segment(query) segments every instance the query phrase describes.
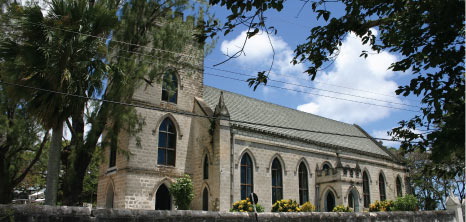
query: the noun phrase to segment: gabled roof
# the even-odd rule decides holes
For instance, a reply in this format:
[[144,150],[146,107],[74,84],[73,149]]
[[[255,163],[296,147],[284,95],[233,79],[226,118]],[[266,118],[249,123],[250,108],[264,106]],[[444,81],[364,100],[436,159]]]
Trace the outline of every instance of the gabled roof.
[[337,121],[289,108],[270,103],[245,96],[230,92],[207,86],[204,86],[203,98],[212,110],[215,110],[215,106],[218,104],[221,91],[224,91],[224,102],[229,112],[231,120],[250,122],[268,125],[302,129],[313,131],[319,131],[340,134],[352,135],[365,138],[350,137],[312,132],[299,131],[291,129],[284,129],[267,126],[256,125],[245,123],[232,123],[234,126],[253,129],[270,133],[288,136],[292,138],[296,138],[321,144],[352,149],[364,153],[369,153],[374,154],[392,159],[392,156],[388,154],[386,150],[378,144],[356,125],[353,125]]

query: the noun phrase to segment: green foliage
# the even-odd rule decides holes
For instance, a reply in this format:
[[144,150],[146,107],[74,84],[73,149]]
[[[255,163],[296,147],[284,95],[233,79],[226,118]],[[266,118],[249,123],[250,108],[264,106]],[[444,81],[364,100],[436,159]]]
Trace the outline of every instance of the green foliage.
[[194,197],[193,191],[193,187],[192,182],[190,177],[187,174],[183,176],[185,177],[178,178],[175,183],[172,184],[169,190],[175,199],[175,204],[178,208],[180,210],[188,210],[191,202]]
[[387,211],[392,211],[393,203],[393,201],[392,200],[388,201],[389,200],[380,201],[376,200],[375,202],[369,205],[369,212]]
[[[324,18],[324,25],[314,27],[304,42],[296,47],[293,64],[303,63],[308,64],[307,72],[313,80],[320,70],[333,62],[340,49],[343,40],[351,31],[361,38],[363,44],[368,44],[375,52],[388,51],[399,54],[399,59],[387,68],[392,70],[412,73],[412,78],[409,84],[399,87],[396,94],[406,96],[412,94],[422,98],[420,113],[411,119],[400,121],[398,126],[390,132],[393,138],[401,141],[401,149],[406,152],[412,152],[417,149],[424,151],[428,150],[432,152],[432,160],[437,163],[446,163],[465,159],[464,143],[465,139],[465,93],[464,69],[465,39],[465,17],[464,2],[456,0],[440,1],[436,0],[416,1],[405,0],[395,1],[338,1],[318,0],[303,2],[303,11],[308,2],[317,19]],[[218,32],[230,33],[236,27],[246,24],[249,29],[248,38],[255,34],[257,29],[267,30],[275,28],[266,24],[265,11],[269,10],[282,11],[285,1],[281,0],[210,0],[210,4],[224,6],[229,12],[226,22],[222,28],[214,28],[214,24],[207,24],[205,30],[211,37]],[[258,77],[249,80],[249,86],[256,88],[258,84],[266,84],[268,75],[258,71]],[[333,15],[327,8],[327,4],[338,4],[346,10],[342,16]],[[361,57],[368,57],[370,53],[362,50]],[[379,34],[373,33],[374,28]]]
[[289,200],[279,200],[275,203],[272,206],[272,212],[300,212],[301,210],[298,204],[295,200],[287,199]]
[[316,207],[312,204],[309,202],[305,202],[302,206],[301,204],[300,210],[301,208],[301,212],[314,212],[316,209]]
[[334,207],[332,211],[333,212],[353,212],[353,209],[348,206],[345,207],[344,205],[338,205]]
[[406,195],[408,196],[400,197],[399,197],[393,202],[392,211],[416,211],[418,207],[418,201],[414,195]]
[[[36,174],[35,167],[41,163],[41,158],[48,147],[48,132],[43,129],[33,116],[26,111],[24,102],[11,99],[6,93],[5,88],[0,87],[0,166],[0,204],[9,204],[13,198],[14,190],[25,183],[30,183],[35,189],[40,189],[40,185],[35,178],[28,181],[27,176],[32,172]],[[0,67],[0,78],[5,74]],[[25,191],[28,187],[19,190]]]
[[[244,199],[246,200],[242,200],[235,202],[230,210],[230,212],[254,212],[254,211],[253,205],[249,198]],[[264,212],[264,208],[262,205],[258,204],[256,204],[256,211],[259,212]]]

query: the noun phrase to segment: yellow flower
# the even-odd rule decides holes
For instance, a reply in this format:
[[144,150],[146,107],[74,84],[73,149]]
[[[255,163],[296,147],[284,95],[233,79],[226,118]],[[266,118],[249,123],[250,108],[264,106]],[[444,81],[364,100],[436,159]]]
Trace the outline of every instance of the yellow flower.
[[288,212],[292,212],[292,209],[288,209]]
[[279,209],[280,213],[283,209],[281,206]]
[[244,206],[240,204],[238,207],[240,209],[244,208],[242,207]]
[[251,207],[250,206],[248,210],[251,212],[253,211],[253,208]]
[[251,205],[253,203],[249,202],[248,201],[248,205]]

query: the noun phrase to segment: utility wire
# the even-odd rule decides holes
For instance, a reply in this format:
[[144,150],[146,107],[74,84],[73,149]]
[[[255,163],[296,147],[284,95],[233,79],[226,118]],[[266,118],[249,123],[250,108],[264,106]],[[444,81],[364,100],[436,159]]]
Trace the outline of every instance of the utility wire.
[[[184,53],[176,52],[168,50],[135,44],[122,41],[115,40],[103,37],[93,35],[89,34],[61,28],[49,26],[41,23],[29,22],[35,24],[54,29],[73,33],[101,39],[109,42],[112,41],[116,43],[139,47],[173,54],[197,59],[199,57]],[[396,96],[382,94],[370,91],[352,88],[338,85],[330,84],[314,80],[314,82],[337,87],[343,88],[360,91],[385,96],[396,98],[400,98]],[[272,74],[286,76],[299,79],[308,80],[303,78],[298,77],[284,74],[279,74],[271,71]],[[401,105],[416,107],[420,108],[420,106],[416,106],[404,104]],[[219,62],[218,61],[206,58],[204,59],[215,62]],[[2,25],[11,26],[7,24],[0,24]],[[369,98],[374,100],[378,100],[379,99]],[[318,90],[323,90],[321,89],[314,88]],[[414,101],[419,102],[415,100],[407,99]],[[300,86],[308,88],[307,86]],[[135,51],[130,53],[136,53]],[[213,66],[208,68],[214,68]],[[278,81],[277,79],[272,81]],[[291,82],[286,84],[292,84]],[[361,97],[363,98],[367,98],[369,97]],[[394,103],[393,101],[388,103]],[[394,104],[400,104],[399,102]],[[140,54],[145,54],[143,53],[137,53]],[[360,97],[353,95],[351,96]],[[388,102],[387,100],[383,102]],[[340,93],[343,94],[345,93]]]
[[[264,87],[270,87],[288,91],[293,91],[295,92],[307,94],[320,96],[335,99],[351,102],[364,104],[367,105],[377,106],[386,108],[402,110],[417,113],[420,111],[395,107],[377,104],[365,102],[354,100],[347,99],[331,96],[305,91],[290,89],[278,86],[272,85],[268,84],[270,85],[264,85]],[[244,82],[248,82],[249,81],[235,78],[211,73],[203,72],[205,75],[209,75],[218,77],[223,78]],[[134,60],[131,58],[116,55],[113,57],[117,57],[130,60]],[[143,63],[152,64],[152,62],[144,61],[139,61]],[[178,62],[180,61],[176,61],[174,62]]]
[[[215,120],[219,117],[213,117],[182,111],[163,108],[143,105],[139,104],[129,103],[117,101],[97,98],[79,95],[51,90],[30,86],[15,83],[7,82],[0,80],[0,84],[7,85],[29,89],[40,91],[67,96],[96,101],[106,103],[110,103],[120,105],[140,108],[150,110],[160,111],[170,113],[194,117],[206,118],[211,120]],[[229,121],[235,123],[239,123],[267,127],[289,130],[322,134],[338,136],[357,138],[366,139],[373,139],[385,141],[393,141],[402,142],[402,141],[383,138],[370,137],[354,135],[329,132],[296,128],[280,126],[268,124],[237,120],[230,119]],[[419,143],[414,141],[409,143]]]
[[[283,87],[272,85],[265,85],[266,87],[270,87],[284,90],[293,91],[295,92],[307,94],[320,96],[335,99],[351,102],[359,103],[369,105],[382,107],[386,108],[395,109],[412,112],[417,113],[420,111],[401,108],[394,107],[377,104],[364,102],[355,100],[346,99],[337,97],[329,96],[311,92],[298,90],[292,89],[288,89]],[[225,76],[209,73],[204,72],[204,74],[208,75],[215,76],[222,78],[230,79],[232,80],[244,82],[249,82],[246,80],[244,80],[231,77]]]
[[[291,83],[283,81],[272,79],[268,79],[271,81],[277,82],[285,84],[290,85],[307,88],[322,91],[349,96],[361,98],[371,100],[404,106],[408,106],[412,107],[421,108],[420,106],[410,105],[409,104],[393,102],[379,99],[361,96],[351,94],[343,93],[335,91],[322,89],[303,85]],[[205,66],[205,68],[224,72],[228,72],[233,74],[251,77],[255,77],[255,76],[242,73],[233,71],[216,68],[215,67]],[[133,52],[126,50],[119,50],[126,52],[138,55],[147,56],[154,58],[161,59],[165,59],[169,61],[178,62],[180,61],[176,61],[158,56],[146,54],[145,53]],[[361,101],[351,100],[342,98],[319,94],[315,93],[307,92],[308,93],[325,97],[339,99],[348,101],[353,102],[362,103]],[[128,59],[132,59],[131,58],[120,56],[114,56]],[[290,91],[290,89],[279,87],[281,89]],[[150,64],[153,62],[140,61]],[[398,108],[388,106],[384,106],[388,108],[388,107],[398,109]],[[379,104],[365,103],[366,104],[378,105]],[[193,68],[203,71],[201,68]],[[195,66],[194,64],[187,62],[189,64]],[[418,111],[409,110],[409,111],[418,112]],[[303,90],[299,92],[304,92]],[[401,110],[406,110],[405,108]],[[218,75],[216,76],[223,77]],[[213,75],[215,74],[210,74]],[[266,86],[268,85],[263,85]]]

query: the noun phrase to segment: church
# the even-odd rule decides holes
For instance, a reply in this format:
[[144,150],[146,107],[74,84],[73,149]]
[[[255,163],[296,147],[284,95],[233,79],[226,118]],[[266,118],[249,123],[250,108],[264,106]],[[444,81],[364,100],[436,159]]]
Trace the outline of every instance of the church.
[[[234,202],[246,198],[252,191],[258,195],[260,204],[268,211],[277,200],[294,199],[300,204],[307,202],[314,204],[318,211],[331,211],[335,205],[351,206],[356,212],[367,210],[370,204],[378,200],[392,200],[409,192],[407,170],[401,161],[375,140],[358,125],[345,123],[292,109],[223,90],[203,84],[203,71],[173,63],[166,71],[161,82],[150,85],[142,84],[133,95],[133,103],[140,105],[136,110],[146,123],[138,135],[140,139],[123,132],[119,135],[118,148],[130,153],[129,157],[107,147],[105,151],[105,160],[99,168],[97,207],[113,208],[174,210],[175,206],[169,188],[176,179],[186,174],[191,177],[194,189],[194,198],[190,206],[191,210],[228,211]],[[204,57],[201,51],[196,62],[202,66]]]

